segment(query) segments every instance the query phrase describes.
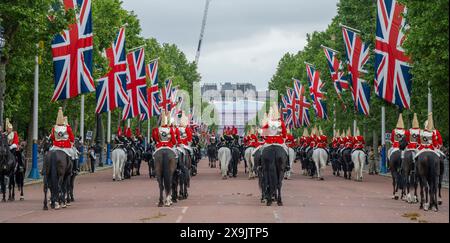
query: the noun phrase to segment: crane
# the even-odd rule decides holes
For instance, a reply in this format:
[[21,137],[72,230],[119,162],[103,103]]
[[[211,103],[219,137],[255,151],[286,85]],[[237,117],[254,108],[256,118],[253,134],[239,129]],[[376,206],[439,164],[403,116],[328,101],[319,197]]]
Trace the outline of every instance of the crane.
[[195,60],[195,64],[198,65],[198,63],[200,55],[201,47],[205,29],[207,18],[209,7],[209,3],[210,5],[211,0],[206,0],[205,7],[202,24],[201,29],[198,46],[196,55]]

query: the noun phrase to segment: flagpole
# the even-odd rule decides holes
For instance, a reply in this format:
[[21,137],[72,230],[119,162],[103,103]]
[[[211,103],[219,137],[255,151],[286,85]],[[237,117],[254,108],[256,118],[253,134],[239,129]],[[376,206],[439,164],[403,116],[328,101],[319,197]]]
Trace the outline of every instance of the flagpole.
[[35,58],[35,63],[34,84],[34,90],[33,111],[33,135],[32,156],[32,168],[29,174],[28,178],[35,179],[39,179],[40,177],[38,167],[38,146],[37,142],[38,138],[38,101],[39,79],[39,58],[37,55]]
[[340,52],[333,49],[325,46],[323,45],[321,45],[321,47],[327,49],[336,53],[340,53]]
[[111,157],[111,111],[108,111],[107,116],[107,157],[106,161],[107,165],[111,165],[112,164]]
[[341,23],[340,22],[339,26],[353,31],[356,32],[361,33],[361,31],[351,27],[344,25]]
[[81,144],[80,149],[80,154],[79,161],[80,167],[84,162],[84,107],[85,99],[84,95],[81,95],[81,99],[80,116],[80,140]]
[[336,105],[334,101],[333,106],[334,110],[333,114],[334,118],[333,127],[333,135],[336,134]]
[[140,46],[133,48],[127,51],[130,52],[131,52],[138,49],[146,47],[143,45],[141,46]]
[[387,173],[386,162],[386,150],[385,131],[385,108],[384,104],[381,108],[381,150],[380,157],[381,159],[380,164],[381,173]]

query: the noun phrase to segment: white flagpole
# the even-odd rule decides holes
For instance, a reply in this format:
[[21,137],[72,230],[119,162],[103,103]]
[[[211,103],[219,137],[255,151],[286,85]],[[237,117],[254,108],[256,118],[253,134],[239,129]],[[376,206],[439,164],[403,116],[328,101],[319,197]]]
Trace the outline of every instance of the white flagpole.
[[84,162],[84,107],[85,99],[84,95],[81,95],[81,99],[80,116],[80,137],[81,147],[79,153],[80,151],[80,159],[79,157],[80,167]]
[[432,112],[432,94],[430,84],[430,80],[428,83],[428,113]]
[[111,165],[112,164],[111,157],[111,111],[108,111],[107,115],[107,159],[106,161],[107,165]]
[[38,147],[37,143],[38,137],[38,101],[39,79],[39,58],[37,55],[35,58],[35,65],[34,86],[34,90],[33,111],[33,136],[32,157],[32,168],[30,172],[28,177],[32,179],[39,179],[40,177],[38,167]]

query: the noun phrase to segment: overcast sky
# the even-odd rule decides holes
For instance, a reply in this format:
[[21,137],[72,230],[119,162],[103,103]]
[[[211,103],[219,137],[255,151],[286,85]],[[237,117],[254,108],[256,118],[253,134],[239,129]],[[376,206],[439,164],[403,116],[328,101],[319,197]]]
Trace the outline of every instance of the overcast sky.
[[[295,53],[303,48],[306,42],[306,34],[316,30],[320,31],[325,29],[336,14],[336,4],[338,0],[216,0],[212,0],[210,6],[203,44],[199,64],[199,71],[202,77],[202,83],[245,82],[250,82],[256,85],[258,89],[263,90],[267,89],[268,82],[276,71],[277,64],[281,57],[287,52]],[[193,61],[196,53],[205,3],[205,0],[123,0],[123,5],[125,9],[134,11],[140,20],[143,37],[155,37],[159,42],[176,44],[187,56],[188,60]]]

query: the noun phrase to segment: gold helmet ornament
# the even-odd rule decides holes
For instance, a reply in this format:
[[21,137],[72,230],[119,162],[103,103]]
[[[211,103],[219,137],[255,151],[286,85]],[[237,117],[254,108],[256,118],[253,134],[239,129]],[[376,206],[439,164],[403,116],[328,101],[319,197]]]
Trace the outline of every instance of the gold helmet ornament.
[[405,128],[404,125],[402,114],[401,112],[399,115],[399,116],[396,128],[400,129],[404,129]]
[[59,107],[58,113],[57,116],[56,125],[60,126],[64,126],[65,125],[63,111],[62,112],[62,107]]
[[428,118],[426,122],[425,123],[425,130],[430,131],[431,131],[435,130],[434,126],[433,115],[432,117],[432,113],[431,111],[428,115]]

